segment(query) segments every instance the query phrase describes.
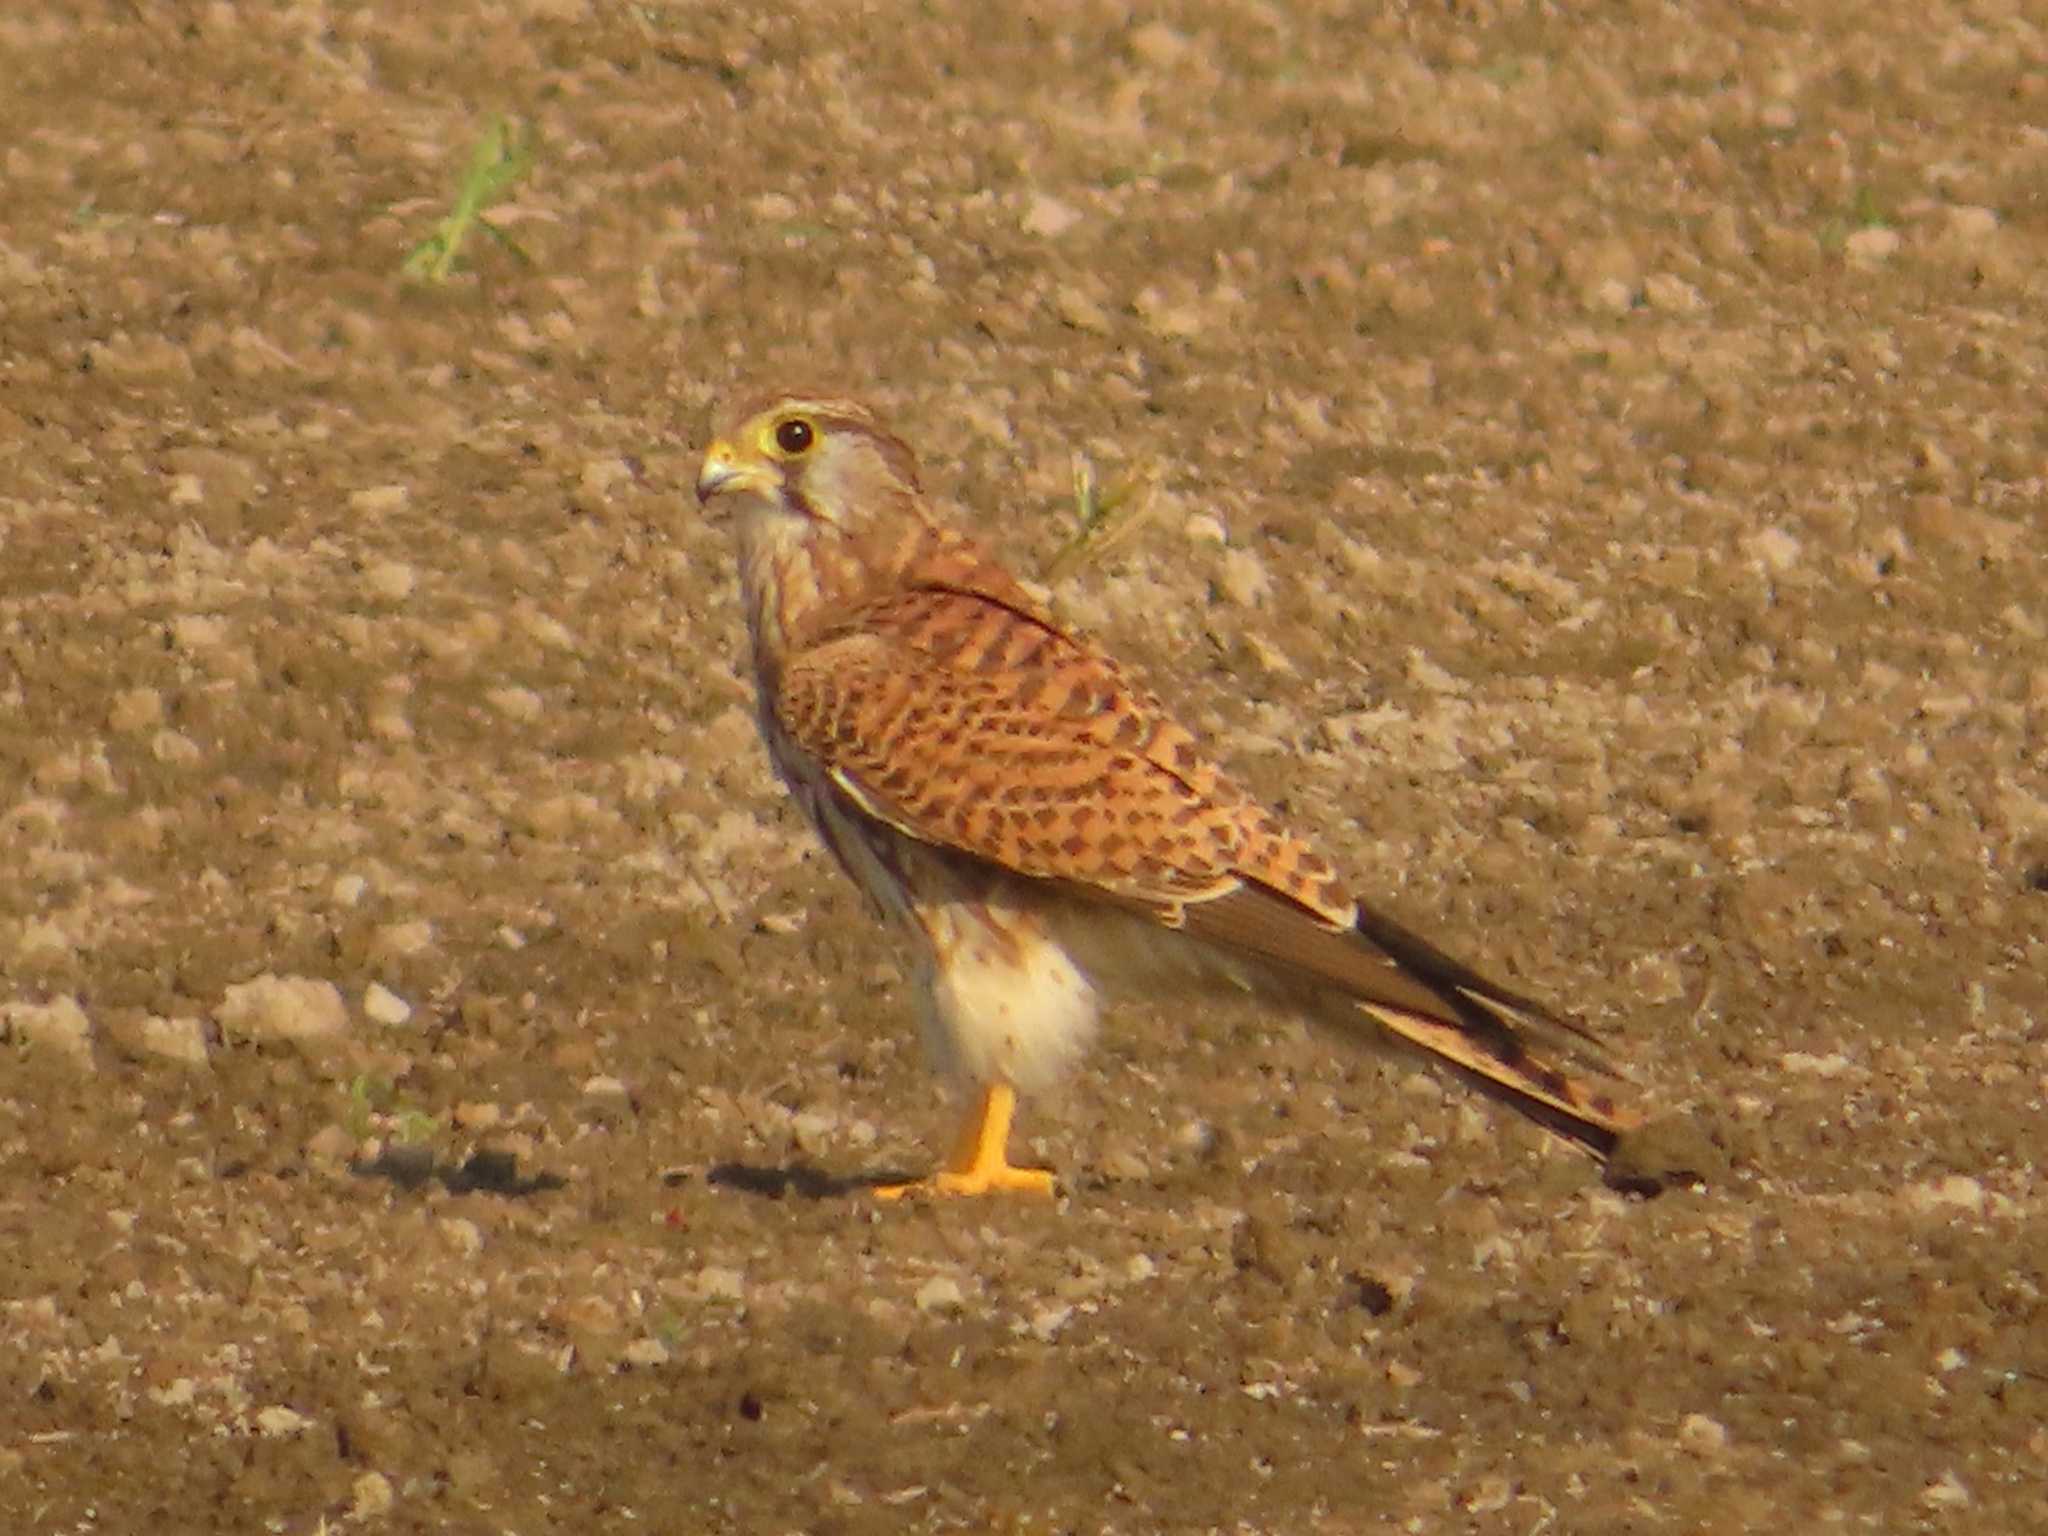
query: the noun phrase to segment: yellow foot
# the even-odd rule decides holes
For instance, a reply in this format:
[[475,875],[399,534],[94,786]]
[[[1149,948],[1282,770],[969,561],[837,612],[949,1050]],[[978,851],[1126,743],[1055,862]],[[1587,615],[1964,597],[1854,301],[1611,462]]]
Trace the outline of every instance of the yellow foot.
[[1049,1170],[1018,1168],[1005,1163],[999,1167],[962,1173],[942,1169],[922,1179],[904,1183],[875,1185],[871,1192],[876,1199],[893,1200],[916,1196],[975,1196],[999,1192],[1019,1192],[1051,1197],[1055,1190],[1055,1177]]
[[1007,1163],[1006,1146],[1015,1103],[1014,1089],[999,1082],[987,1088],[962,1125],[947,1165],[926,1178],[906,1183],[877,1185],[872,1191],[877,1199],[894,1200],[911,1195],[949,1195],[972,1196],[1000,1192],[1021,1192],[1050,1197],[1054,1192],[1055,1178],[1048,1170],[1019,1168]]

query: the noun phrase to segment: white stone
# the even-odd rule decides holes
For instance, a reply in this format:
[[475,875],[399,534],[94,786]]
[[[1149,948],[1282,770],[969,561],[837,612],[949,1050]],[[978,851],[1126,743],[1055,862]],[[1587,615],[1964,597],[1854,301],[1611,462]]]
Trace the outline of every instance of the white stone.
[[1257,606],[1270,596],[1272,589],[1271,577],[1262,561],[1248,550],[1226,549],[1222,555],[1216,582],[1219,594],[1235,605],[1247,607]]
[[1644,284],[1645,300],[1652,309],[1667,313],[1683,313],[1696,311],[1704,307],[1704,302],[1697,288],[1672,274],[1658,273],[1650,276]]
[[1042,1342],[1049,1342],[1063,1329],[1073,1316],[1074,1308],[1066,1305],[1042,1307],[1033,1316],[1029,1324],[1031,1333]]
[[91,1061],[90,1022],[75,998],[65,994],[45,1004],[13,1003],[0,1008],[0,1020],[13,1037],[68,1054],[89,1065]]
[[407,1001],[380,983],[373,982],[365,989],[362,1006],[365,1016],[374,1022],[389,1026],[403,1025],[412,1018],[413,1009]]
[[429,920],[418,919],[381,926],[372,939],[372,951],[381,957],[400,958],[414,957],[425,953],[433,947],[435,940],[434,928]]
[[271,1437],[284,1437],[297,1435],[312,1427],[313,1420],[291,1408],[281,1405],[274,1405],[260,1410],[254,1417],[255,1425],[261,1434]]
[[2000,222],[1997,212],[1987,207],[1972,205],[1958,205],[1948,209],[1947,224],[1949,234],[1959,240],[1972,241],[1987,238],[1998,230]]
[[1591,285],[1585,293],[1584,300],[1587,308],[1618,315],[1628,312],[1634,305],[1634,290],[1620,278],[1608,277]]
[[637,1367],[652,1368],[667,1364],[671,1358],[671,1352],[661,1340],[650,1337],[643,1337],[627,1345],[623,1352],[624,1360]]
[[740,1269],[723,1266],[705,1266],[694,1276],[694,1288],[699,1298],[706,1300],[743,1301],[745,1294],[745,1279]]
[[1677,1438],[1681,1447],[1694,1456],[1705,1458],[1717,1456],[1727,1449],[1728,1437],[1726,1426],[1705,1414],[1693,1413],[1685,1416],[1679,1425]]
[[412,567],[400,562],[386,560],[374,563],[363,574],[362,583],[365,591],[375,598],[390,602],[399,602],[410,596],[416,586],[416,577]]
[[1061,235],[1081,221],[1083,214],[1059,199],[1046,194],[1039,194],[1032,198],[1021,220],[1022,227],[1027,234],[1052,239]]
[[205,1065],[209,1058],[203,1020],[193,1016],[163,1017],[152,1015],[144,1019],[141,1031],[141,1045],[154,1054],[195,1065]]
[[333,982],[297,976],[280,977],[267,973],[248,982],[228,987],[213,1015],[224,1030],[252,1037],[287,1039],[307,1039],[341,1034],[347,1030],[348,1012],[343,996]]
[[1770,525],[1747,537],[1742,542],[1746,554],[1769,571],[1782,574],[1798,563],[1804,546],[1799,539],[1782,528]]
[[1909,1186],[1903,1193],[1904,1202],[1910,1207],[1921,1212],[1932,1212],[1946,1209],[1962,1211],[1974,1216],[1982,1216],[1986,1206],[1986,1193],[1981,1183],[1975,1178],[1959,1174]]
[[507,687],[490,690],[485,696],[494,709],[507,718],[522,723],[528,723],[538,719],[544,711],[544,702],[538,692],[522,687]]
[[410,498],[408,487],[401,484],[388,484],[361,489],[351,494],[347,501],[352,512],[368,515],[387,515],[404,509]]
[[1931,1508],[1958,1508],[1970,1505],[1973,1497],[1951,1469],[1924,1488],[1920,1496],[1921,1503]]
[[920,1312],[961,1311],[964,1306],[963,1292],[957,1281],[945,1276],[935,1276],[918,1289],[913,1299]]
[[109,712],[109,727],[115,731],[126,734],[152,730],[161,725],[164,717],[164,704],[160,693],[153,688],[139,687],[117,693]]
[[1901,246],[1901,236],[1896,230],[1881,226],[1872,226],[1857,230],[1848,236],[1844,244],[1845,253],[1852,262],[1865,265],[1881,264],[1896,254]]
[[350,1518],[361,1520],[388,1513],[396,1500],[390,1481],[382,1473],[367,1470],[353,1481]]

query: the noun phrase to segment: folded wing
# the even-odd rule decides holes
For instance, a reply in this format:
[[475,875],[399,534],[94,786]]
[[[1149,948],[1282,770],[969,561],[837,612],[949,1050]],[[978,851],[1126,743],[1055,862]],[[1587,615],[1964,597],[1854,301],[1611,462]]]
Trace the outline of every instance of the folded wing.
[[1108,659],[1046,617],[1008,582],[1000,593],[959,585],[912,587],[866,607],[787,662],[773,704],[783,730],[818,762],[854,807],[916,840],[1132,912],[1234,961],[1233,973],[1322,1022],[1375,1043],[1411,1047],[1474,1087],[1603,1159],[1637,1120],[1594,1080],[1612,1073],[1583,1027],[1486,979],[1414,933],[1351,900],[1326,861],[1223,774],[1161,706]]

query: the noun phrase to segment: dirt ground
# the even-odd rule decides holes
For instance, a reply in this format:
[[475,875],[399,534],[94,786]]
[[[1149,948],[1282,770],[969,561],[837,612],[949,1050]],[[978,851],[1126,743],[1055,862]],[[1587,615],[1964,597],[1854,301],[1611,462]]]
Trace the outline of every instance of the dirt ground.
[[[2048,281],[2048,29],[2023,0],[1925,6],[1113,4],[157,4],[6,7],[0,41],[0,1527],[10,1532],[1849,1531],[2048,1530]],[[1080,1078],[1023,1113],[1018,1151],[1061,1170],[1061,1200],[879,1209],[852,1181],[928,1165],[949,1110],[920,1060],[897,958],[771,782],[751,730],[728,530],[700,520],[691,488],[712,401],[755,380],[852,384],[890,412],[966,520],[1040,572],[1072,533],[1074,454],[1109,482],[1157,471],[1159,514],[1057,592],[1403,921],[1610,1032],[1650,1106],[1698,1147],[1709,1183],[1644,1200],[1603,1188],[1592,1166],[1405,1066],[1360,1059],[1284,1020],[1219,1010],[1120,1014]],[[442,287],[400,277],[495,112],[536,125],[535,166],[499,219],[529,261],[480,236]]]

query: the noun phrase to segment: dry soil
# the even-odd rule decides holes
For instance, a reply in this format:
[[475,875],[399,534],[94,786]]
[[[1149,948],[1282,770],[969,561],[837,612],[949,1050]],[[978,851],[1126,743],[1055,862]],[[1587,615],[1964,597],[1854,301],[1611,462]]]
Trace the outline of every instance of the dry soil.
[[[2048,1191],[2041,1166],[2048,1051],[2048,31],[2027,4],[1094,4],[145,3],[8,5],[0,26],[0,1519],[7,1532],[1651,1532],[2048,1530]],[[1064,610],[1121,650],[1394,914],[1608,1031],[1657,1114],[1692,1137],[1708,1184],[1647,1200],[1413,1069],[1360,1059],[1271,1016],[1133,1009],[1065,1092],[1027,1107],[1019,1147],[1062,1171],[1059,1202],[876,1208],[858,1178],[927,1164],[947,1111],[919,1060],[898,960],[777,791],[752,736],[728,537],[689,495],[712,401],[757,380],[836,381],[870,393],[922,450],[932,486],[1027,571],[1072,535],[1076,454],[1106,483],[1157,475],[1156,514],[1132,541],[1058,584]],[[439,287],[400,276],[497,112],[534,125],[535,166],[496,219]]]

